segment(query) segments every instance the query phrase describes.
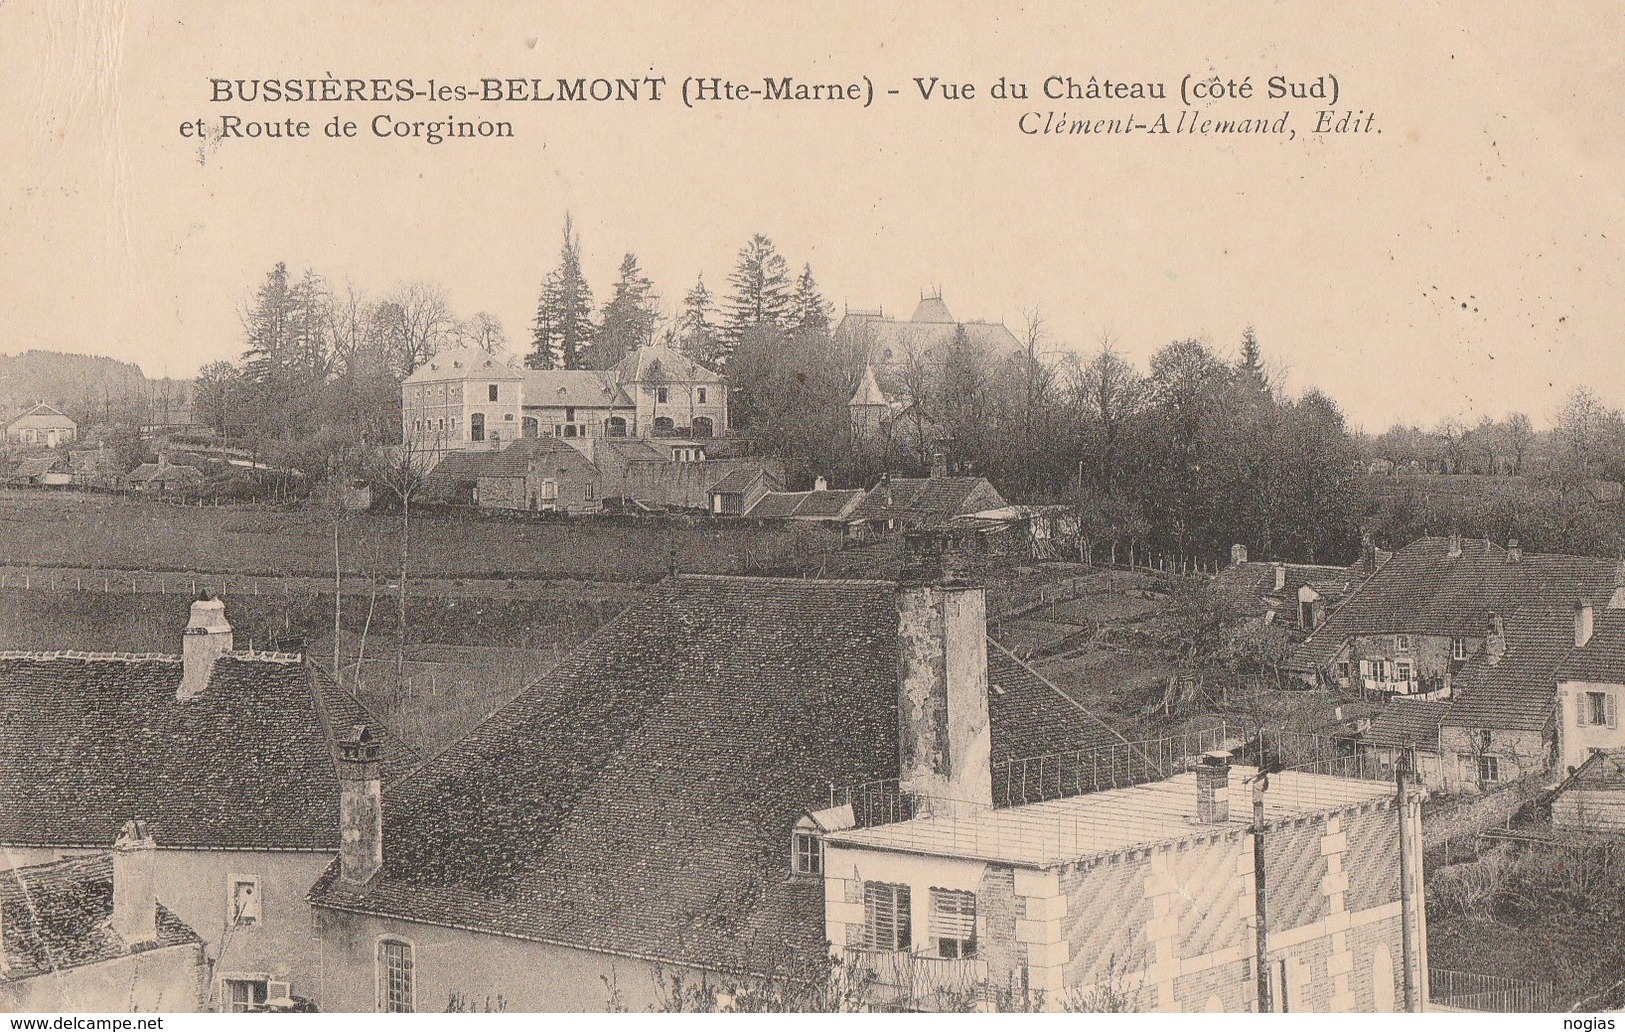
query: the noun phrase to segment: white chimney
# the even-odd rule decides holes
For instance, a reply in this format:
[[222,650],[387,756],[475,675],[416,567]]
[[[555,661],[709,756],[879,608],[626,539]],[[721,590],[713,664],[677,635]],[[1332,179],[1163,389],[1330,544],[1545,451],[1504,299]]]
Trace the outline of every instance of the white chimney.
[[1506,562],[1510,564],[1515,564],[1520,562],[1523,555],[1519,540],[1515,537],[1509,539],[1506,551]]
[[818,476],[815,480],[814,491],[823,492],[828,490],[828,480],[823,476]]
[[181,684],[177,692],[177,699],[185,701],[198,697],[206,690],[216,661],[233,649],[232,627],[226,619],[224,602],[206,593],[192,604],[189,621],[183,635],[183,670]]
[[1449,537],[1449,546],[1447,554],[1447,558],[1458,558],[1463,554],[1460,534],[1456,532],[1452,532]]
[[1237,543],[1232,545],[1231,554],[1231,562],[1232,566],[1239,566],[1248,563],[1248,551],[1245,545]]
[[1576,648],[1586,646],[1592,637],[1594,622],[1594,613],[1592,603],[1588,600],[1577,603],[1575,610],[1574,631],[1574,643]]
[[154,866],[155,842],[143,821],[133,820],[125,823],[112,851],[113,880],[113,908],[111,927],[128,946],[155,941],[157,937],[155,873]]
[[1220,750],[1206,753],[1199,760],[1196,770],[1197,802],[1197,821],[1204,824],[1226,824],[1229,819],[1228,787],[1231,753]]
[[1613,609],[1625,608],[1625,556],[1622,556],[1616,563],[1613,582],[1613,590],[1607,607]]
[[953,560],[941,535],[910,534],[905,539],[905,574],[898,595],[899,719],[902,790],[908,794],[927,797],[950,812],[992,806],[991,747],[988,703],[986,590],[952,575]]
[[340,880],[346,886],[357,888],[367,886],[380,872],[383,860],[380,748],[367,725],[354,725],[348,735],[338,743],[339,754],[338,773],[340,788],[339,822],[340,826]]
[[1285,590],[1287,569],[1285,562],[1278,562],[1274,564],[1275,586],[1276,591]]

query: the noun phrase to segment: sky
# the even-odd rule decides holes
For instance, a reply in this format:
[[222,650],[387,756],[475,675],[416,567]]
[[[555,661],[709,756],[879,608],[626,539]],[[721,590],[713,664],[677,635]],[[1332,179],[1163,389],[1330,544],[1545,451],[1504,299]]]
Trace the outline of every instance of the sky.
[[[12,1],[0,7],[0,126],[0,354],[40,348],[106,355],[139,364],[148,375],[192,376],[202,364],[241,353],[240,305],[278,260],[376,294],[413,279],[442,284],[459,314],[490,311],[522,342],[569,211],[579,229],[589,281],[602,302],[623,254],[634,251],[671,307],[701,274],[718,294],[744,240],[764,232],[798,270],[807,261],[835,307],[881,308],[906,318],[924,290],[940,289],[956,317],[1020,322],[1037,304],[1055,350],[1094,350],[1105,337],[1140,365],[1162,344],[1195,336],[1231,353],[1249,323],[1292,390],[1320,387],[1364,428],[1527,411],[1541,424],[1579,383],[1625,406],[1625,175],[1623,6],[1618,4],[1392,3],[762,5],[317,3],[247,4]],[[474,83],[483,77],[667,77],[666,101],[634,104],[251,104],[210,102],[210,78],[331,76]],[[1217,74],[1226,79],[1337,76],[1338,110],[1371,113],[1381,133],[1313,135],[1316,100],[1226,102],[1228,117],[1291,115],[1299,137],[1022,135],[1022,113],[1177,118],[1181,79]],[[672,95],[687,75],[751,82],[788,75],[806,81],[875,82],[874,106],[753,101],[685,106]],[[428,144],[370,136],[376,113],[407,119],[507,118],[515,137]],[[226,140],[201,148],[179,125],[222,116],[310,120],[319,135],[307,140]],[[1169,101],[1050,101],[1037,95],[1048,75],[1168,84]],[[914,77],[976,84],[972,100],[921,100]],[[987,88],[1000,77],[1031,84],[1028,101],[991,99]],[[318,128],[335,114],[360,122],[357,139],[327,140]]]

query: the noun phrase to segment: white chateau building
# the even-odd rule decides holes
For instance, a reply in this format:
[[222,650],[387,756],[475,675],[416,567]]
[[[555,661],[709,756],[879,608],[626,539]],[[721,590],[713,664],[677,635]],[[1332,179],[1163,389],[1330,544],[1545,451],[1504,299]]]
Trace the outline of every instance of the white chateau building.
[[472,348],[456,348],[434,356],[408,376],[401,387],[404,441],[428,452],[500,450],[504,444],[525,437],[554,437],[564,439],[624,438],[701,439],[724,436],[727,431],[727,389],[722,377],[663,344],[639,348],[611,370],[528,370],[507,359]]

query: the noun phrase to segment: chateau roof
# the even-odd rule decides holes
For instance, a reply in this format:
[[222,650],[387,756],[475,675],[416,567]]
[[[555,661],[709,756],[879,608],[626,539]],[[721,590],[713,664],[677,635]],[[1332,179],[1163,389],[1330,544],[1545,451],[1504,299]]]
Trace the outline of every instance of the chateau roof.
[[615,367],[614,373],[618,382],[636,384],[666,382],[688,382],[704,384],[722,384],[722,377],[672,348],[659,344],[651,344],[637,349],[628,355]]
[[418,383],[451,380],[480,379],[510,381],[518,380],[525,374],[503,358],[472,347],[459,347],[443,351],[429,358],[404,379],[403,383]]
[[523,408],[556,407],[604,407],[633,409],[633,401],[615,379],[612,372],[581,369],[551,369],[547,370],[525,370],[523,374]]

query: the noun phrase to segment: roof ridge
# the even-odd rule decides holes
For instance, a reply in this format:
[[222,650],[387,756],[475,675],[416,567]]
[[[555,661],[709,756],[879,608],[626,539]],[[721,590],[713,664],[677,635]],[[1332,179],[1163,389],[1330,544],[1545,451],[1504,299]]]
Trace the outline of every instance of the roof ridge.
[[89,662],[156,662],[179,663],[183,657],[174,654],[154,653],[102,652],[73,650],[0,650],[0,660],[15,660],[39,662],[70,660]]
[[877,578],[798,577],[738,574],[675,573],[663,579],[661,583],[673,580],[695,581],[699,580],[723,582],[808,584],[831,585],[855,585],[896,587],[899,582]]

